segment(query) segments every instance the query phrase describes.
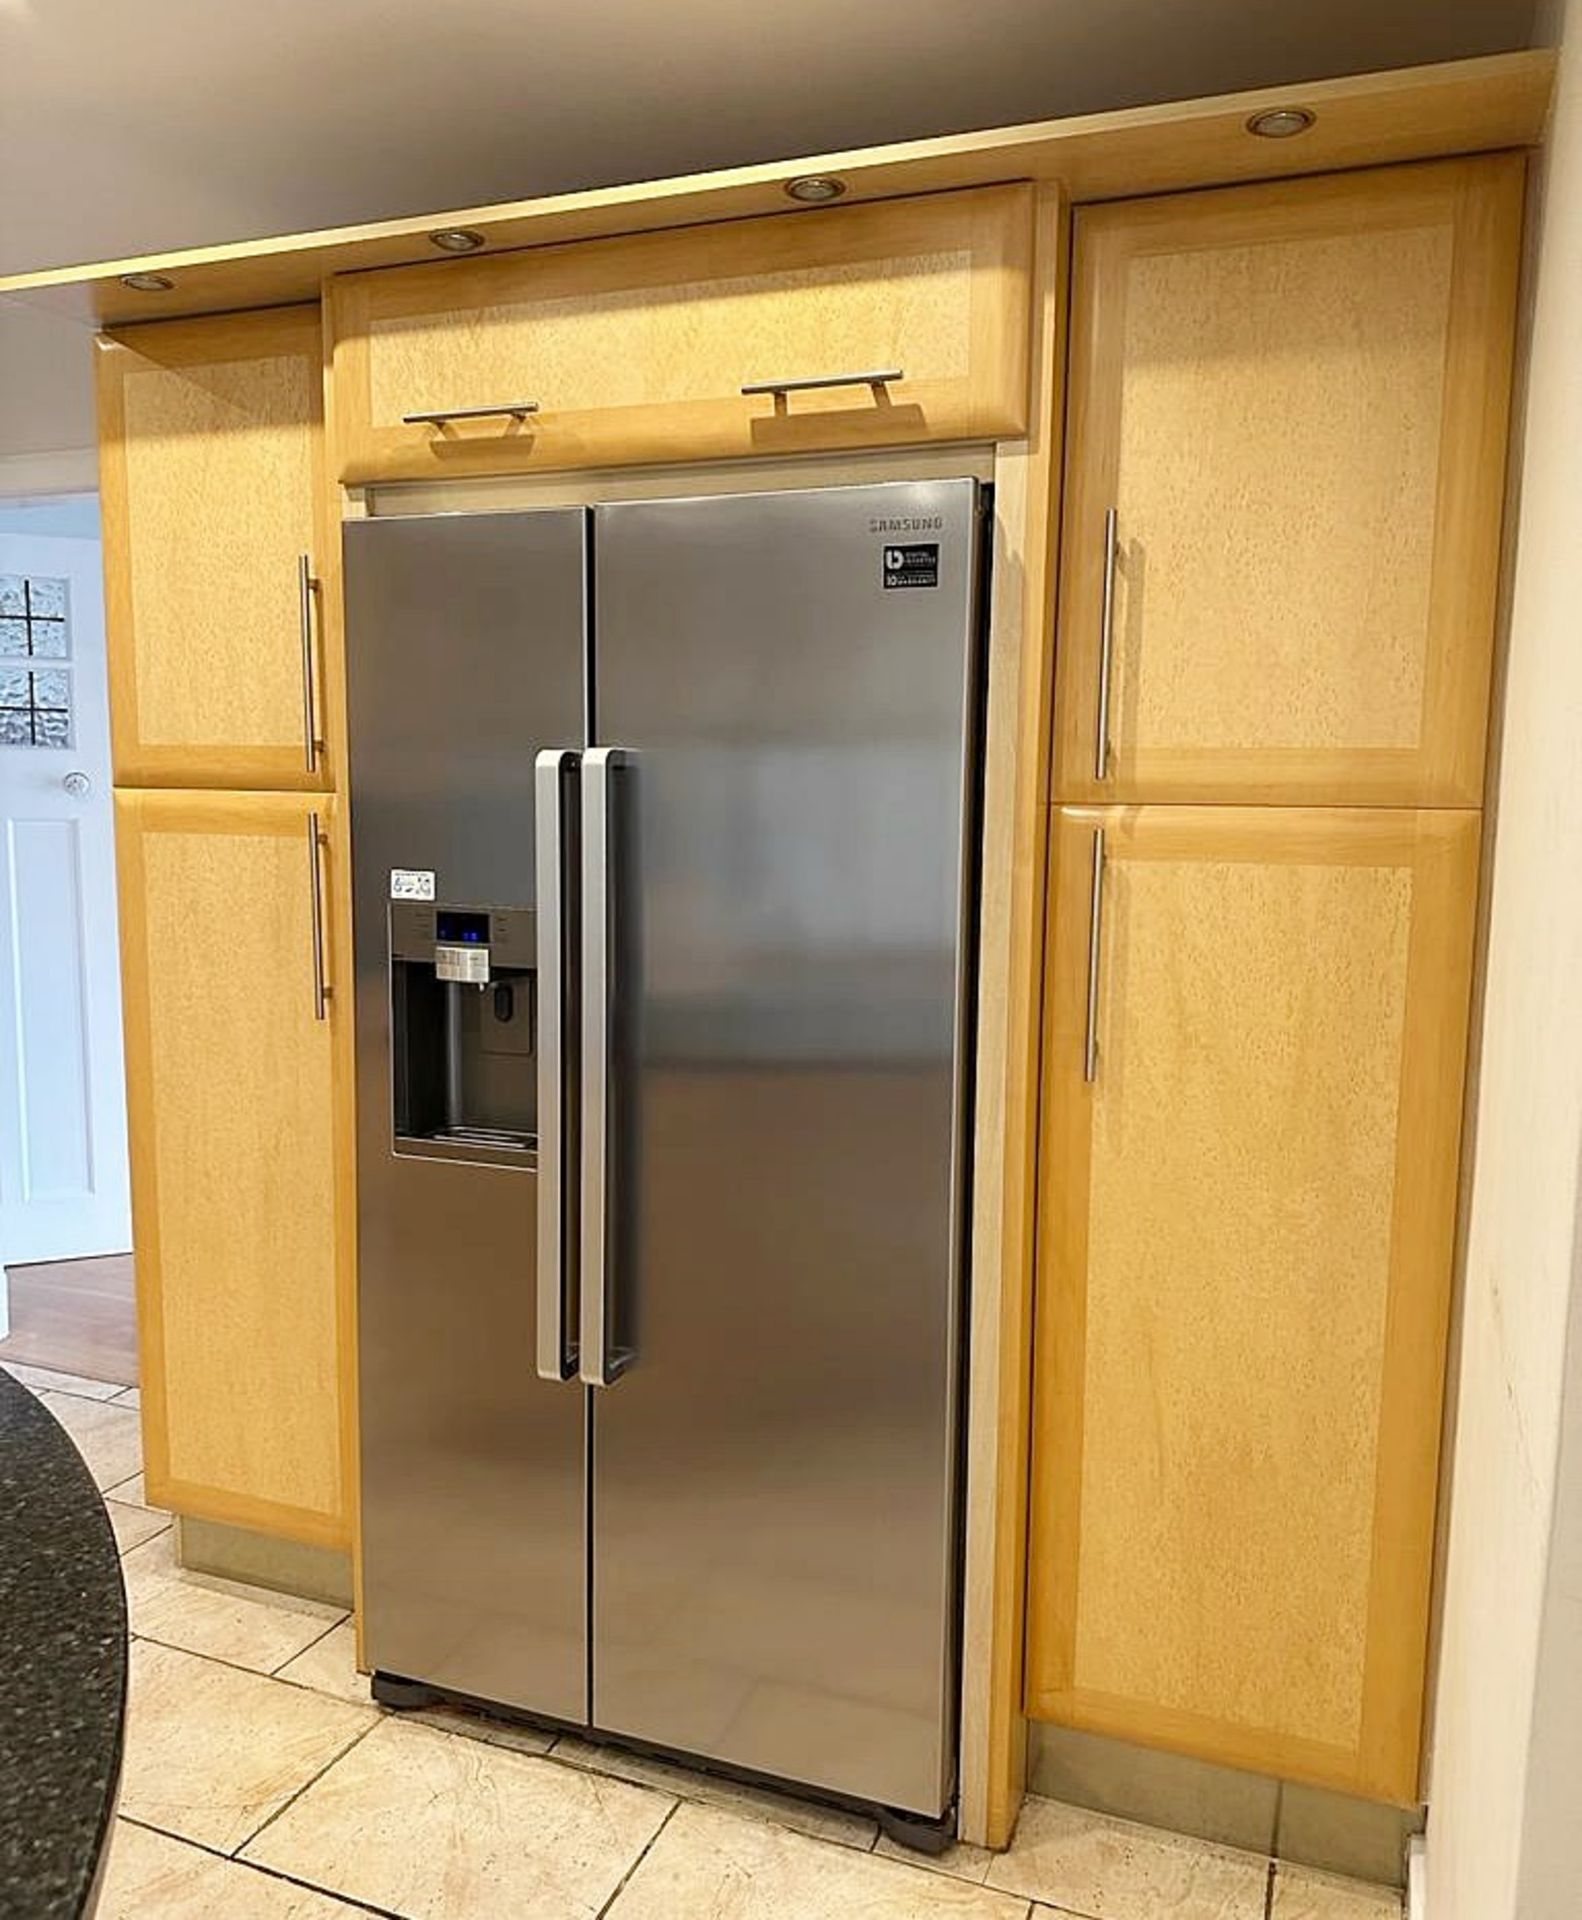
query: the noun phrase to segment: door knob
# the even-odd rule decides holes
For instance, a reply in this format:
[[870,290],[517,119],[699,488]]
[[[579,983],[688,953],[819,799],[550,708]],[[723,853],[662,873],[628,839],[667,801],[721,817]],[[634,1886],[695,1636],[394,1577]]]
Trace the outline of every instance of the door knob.
[[63,788],[71,797],[82,798],[89,794],[92,789],[91,778],[82,770],[73,770],[64,775],[62,782]]

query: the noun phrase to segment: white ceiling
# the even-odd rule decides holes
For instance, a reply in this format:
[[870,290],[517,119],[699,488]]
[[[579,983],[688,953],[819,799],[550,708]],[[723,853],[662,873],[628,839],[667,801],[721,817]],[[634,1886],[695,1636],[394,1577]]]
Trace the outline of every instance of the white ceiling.
[[[746,0],[271,0],[0,0],[0,273],[392,216],[944,132],[1501,50],[1527,43],[1534,7],[1523,0],[1340,0],[1281,5],[1274,0],[801,0],[773,7]],[[76,328],[0,310],[0,456],[85,444],[92,438],[82,339]]]

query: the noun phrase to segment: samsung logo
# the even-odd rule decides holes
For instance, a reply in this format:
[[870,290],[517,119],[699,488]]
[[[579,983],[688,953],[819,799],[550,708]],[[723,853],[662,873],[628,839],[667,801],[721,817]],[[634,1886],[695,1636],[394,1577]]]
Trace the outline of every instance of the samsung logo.
[[943,529],[943,515],[928,516],[876,517],[870,519],[868,530],[872,533],[885,535],[927,532]]

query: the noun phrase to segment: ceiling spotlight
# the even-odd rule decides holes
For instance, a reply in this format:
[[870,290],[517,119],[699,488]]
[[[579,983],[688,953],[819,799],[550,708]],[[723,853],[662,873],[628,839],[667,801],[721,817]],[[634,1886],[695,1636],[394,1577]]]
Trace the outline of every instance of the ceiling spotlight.
[[160,293],[172,290],[174,283],[170,277],[156,272],[133,272],[120,276],[120,284],[129,290],[145,293]]
[[432,244],[444,251],[456,254],[464,254],[479,250],[486,244],[484,235],[474,230],[453,228],[432,231],[428,236]]
[[813,175],[796,178],[785,184],[785,191],[792,199],[804,204],[825,204],[841,198],[846,193],[846,183],[837,177]]
[[1300,107],[1282,107],[1263,111],[1252,116],[1246,123],[1247,130],[1255,136],[1274,139],[1283,139],[1301,134],[1313,126],[1316,116],[1311,110]]

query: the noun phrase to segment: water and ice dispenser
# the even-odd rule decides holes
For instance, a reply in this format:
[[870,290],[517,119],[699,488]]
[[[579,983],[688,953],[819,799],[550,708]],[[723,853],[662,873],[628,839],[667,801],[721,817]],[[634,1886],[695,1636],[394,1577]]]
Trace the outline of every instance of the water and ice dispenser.
[[397,1154],[516,1162],[537,1148],[535,914],[518,908],[481,909],[399,901],[390,903],[393,1132]]

